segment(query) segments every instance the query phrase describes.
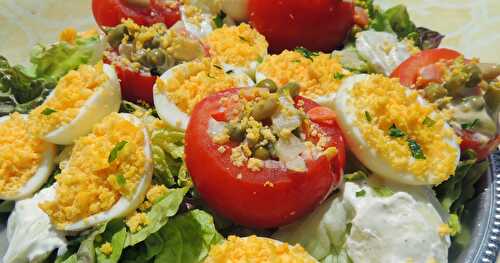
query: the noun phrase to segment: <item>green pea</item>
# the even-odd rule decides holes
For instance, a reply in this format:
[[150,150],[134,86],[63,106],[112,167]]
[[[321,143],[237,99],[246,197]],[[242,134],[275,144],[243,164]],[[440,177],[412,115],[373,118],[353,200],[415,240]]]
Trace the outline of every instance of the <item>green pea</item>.
[[164,64],[166,59],[165,53],[160,49],[155,49],[149,52],[148,53],[148,61],[151,65],[155,65],[155,66]]
[[500,84],[498,83],[491,83],[489,87],[484,96],[484,98],[488,107],[492,112],[496,112],[500,110]]
[[475,87],[476,86],[481,82],[482,78],[482,74],[481,70],[478,65],[473,64],[469,64],[465,66],[464,70],[468,73],[469,77],[466,83],[465,84],[466,87],[471,88]]
[[241,142],[245,139],[246,133],[245,129],[240,125],[236,125],[234,126],[230,126],[228,127],[229,131],[230,140],[234,142]]
[[155,49],[160,47],[161,43],[161,39],[157,36],[156,36],[151,39],[145,42],[144,44],[144,48]]
[[434,83],[433,83],[428,86],[428,87],[424,89],[424,97],[430,101],[433,102],[437,100],[446,96],[447,96],[448,92],[447,89],[438,84]]
[[125,34],[127,29],[125,25],[118,25],[118,26],[114,28],[109,31],[106,37],[107,42],[114,48],[116,48],[120,45]]
[[269,90],[270,93],[275,93],[278,89],[278,88],[276,84],[273,80],[269,79],[265,79],[261,81],[255,86],[262,88],[265,88]]
[[289,95],[293,98],[299,95],[300,91],[300,85],[294,82],[290,82],[282,87],[281,90],[283,90],[284,93]]
[[255,150],[254,155],[254,157],[258,159],[265,160],[269,159],[271,155],[267,149],[263,147],[259,147]]
[[251,112],[251,116],[257,121],[262,121],[269,118],[275,113],[279,106],[278,102],[277,101],[274,97],[271,97],[258,101]]

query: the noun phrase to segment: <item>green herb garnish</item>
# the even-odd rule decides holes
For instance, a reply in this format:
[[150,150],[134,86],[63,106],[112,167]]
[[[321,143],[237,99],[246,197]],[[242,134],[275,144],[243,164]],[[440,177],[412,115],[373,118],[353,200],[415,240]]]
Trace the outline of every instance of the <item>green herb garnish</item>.
[[233,70],[229,70],[225,72],[227,73],[225,74],[231,74],[235,72]]
[[388,197],[393,195],[394,194],[393,190],[387,187],[388,186],[383,186],[381,187],[373,187],[374,190],[377,195],[381,197]]
[[389,133],[390,137],[397,138],[403,137],[406,136],[406,133],[405,133],[401,130],[399,128],[398,129],[394,123],[389,129]]
[[48,116],[58,111],[55,110],[50,108],[46,108],[40,113],[43,115]]
[[344,175],[344,179],[346,182],[350,182],[357,181],[365,180],[369,177],[362,171],[356,171],[356,172],[349,174]]
[[116,176],[116,182],[121,186],[125,186],[126,184],[126,180],[124,176],[122,176],[124,175],[120,173],[114,176]]
[[256,61],[260,64],[261,63],[263,62],[263,57],[259,56],[258,56]]
[[300,63],[300,60],[296,59],[297,60],[293,60],[290,62],[296,63]]
[[111,151],[108,157],[108,163],[110,163],[117,159],[119,153],[125,146],[128,142],[126,141],[120,141],[120,142],[115,145],[115,146]]
[[241,36],[239,36],[240,40],[241,40],[245,42],[249,43],[251,42],[247,39]]
[[365,190],[361,190],[356,192],[356,197],[362,197],[366,195],[366,191]]
[[426,159],[421,147],[415,140],[411,139],[408,140],[408,145],[412,155],[415,159],[419,159],[421,160]]
[[367,111],[365,111],[365,117],[368,122],[371,122],[372,120],[372,118],[369,112]]
[[215,64],[214,63],[214,67],[218,69],[223,70],[223,67],[219,65]]
[[425,118],[422,123],[423,124],[428,127],[432,127],[435,123],[435,122],[437,122],[432,119],[428,117],[425,117]]
[[467,123],[461,124],[462,129],[467,130],[473,129],[473,128],[479,124],[479,119],[475,119],[473,122],[469,123]]
[[314,52],[307,49],[303,47],[298,47],[294,50],[299,53],[303,56],[308,59],[313,60],[313,57],[318,56],[319,56],[319,54],[318,52]]
[[338,72],[334,73],[334,79],[338,80],[342,80],[346,75],[342,73]]
[[225,14],[222,10],[213,20],[213,21],[217,28],[221,28],[222,27],[224,23],[223,21],[226,17],[226,12]]

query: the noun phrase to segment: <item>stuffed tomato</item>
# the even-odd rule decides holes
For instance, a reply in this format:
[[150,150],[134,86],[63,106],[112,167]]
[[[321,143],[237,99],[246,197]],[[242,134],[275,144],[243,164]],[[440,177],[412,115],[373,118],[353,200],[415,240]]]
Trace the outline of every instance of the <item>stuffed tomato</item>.
[[267,85],[268,88],[232,89],[215,94],[201,101],[194,109],[186,133],[186,163],[196,188],[209,206],[224,216],[239,224],[260,228],[276,227],[287,224],[307,214],[320,204],[341,182],[345,160],[344,142],[333,112],[308,99],[293,95],[298,94],[297,86],[292,83],[278,90],[274,89],[275,85]]

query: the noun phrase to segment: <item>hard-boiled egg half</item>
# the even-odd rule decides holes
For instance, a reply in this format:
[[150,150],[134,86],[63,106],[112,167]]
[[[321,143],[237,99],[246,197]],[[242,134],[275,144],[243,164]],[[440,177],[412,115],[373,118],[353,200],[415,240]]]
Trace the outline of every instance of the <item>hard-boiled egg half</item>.
[[79,137],[88,134],[91,130],[93,125],[112,112],[118,112],[121,101],[121,96],[120,85],[116,73],[112,66],[100,63],[95,66],[84,65],[80,66],[78,70],[71,71],[60,80],[55,88],[44,103],[32,111],[29,115],[29,120],[31,124],[31,131],[34,135],[54,144],[66,145],[71,144]]
[[226,71],[219,61],[207,58],[204,59],[179,65],[167,71],[158,79],[153,91],[154,95],[154,103],[159,116],[172,127],[185,130],[189,122],[189,116],[195,105],[209,95],[231,88],[240,87],[251,87],[254,83],[246,74],[232,71]]
[[203,38],[219,26],[218,23],[232,25],[234,25],[234,21],[230,18],[226,16],[220,16],[222,8],[222,0],[184,0],[183,4],[180,8],[181,22],[184,28],[193,36],[197,38]]
[[230,17],[236,21],[247,21],[249,17],[248,10],[248,0],[222,0],[222,8],[225,13]]
[[351,150],[362,163],[376,174],[401,183],[413,185],[436,185],[448,179],[455,171],[460,155],[459,140],[452,129],[447,123],[444,114],[438,111],[435,105],[431,105],[421,98],[416,91],[400,85],[398,79],[392,79],[379,75],[358,75],[346,79],[337,92],[335,107],[338,122],[349,145]]
[[94,127],[92,133],[77,139],[68,163],[56,178],[56,192],[55,199],[40,204],[40,208],[51,218],[51,222],[60,230],[77,231],[126,215],[137,208],[143,200],[152,178],[152,152],[148,132],[140,120],[133,115],[113,113],[106,117]]
[[264,36],[247,24],[243,23],[238,26],[224,26],[221,28],[215,30],[206,36],[202,41],[209,49],[210,56],[218,59],[223,63],[225,70],[243,71],[247,73],[251,76],[255,75],[255,70],[259,62],[263,60],[268,55],[267,51],[269,45]]
[[225,242],[212,247],[207,258],[205,259],[204,263],[233,262],[287,262],[316,263],[318,261],[308,254],[303,247],[297,244],[293,246],[273,239],[261,237],[253,236],[242,238],[234,236],[229,236]]
[[349,71],[343,69],[337,58],[328,54],[313,52],[300,48],[295,51],[284,51],[278,55],[272,55],[265,58],[261,64],[257,67],[256,78],[257,83],[265,79],[272,79],[279,87],[291,82],[294,82],[300,85],[300,94],[326,106],[332,106],[336,92],[343,79],[350,75]]
[[43,186],[53,169],[53,161],[55,157],[55,146],[31,135],[28,130],[29,126],[26,115],[15,113],[9,116],[0,117],[0,199],[7,200],[18,200],[30,196]]

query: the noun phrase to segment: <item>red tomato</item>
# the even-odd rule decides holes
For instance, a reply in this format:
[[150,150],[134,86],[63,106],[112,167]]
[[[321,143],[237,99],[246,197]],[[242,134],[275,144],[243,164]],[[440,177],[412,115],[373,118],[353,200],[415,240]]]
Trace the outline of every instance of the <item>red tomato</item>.
[[405,61],[395,69],[391,76],[392,77],[400,79],[401,84],[409,87],[416,83],[417,80],[421,73],[421,69],[425,67],[443,60],[453,60],[463,55],[456,51],[444,48],[438,48],[434,49],[425,50],[417,54],[412,56]]
[[[306,160],[307,172],[294,172],[280,168],[264,168],[258,172],[252,172],[246,167],[235,167],[230,159],[231,151],[229,147],[223,152],[218,151],[219,145],[214,143],[208,133],[208,126],[211,113],[216,112],[220,105],[220,99],[237,93],[240,89],[231,89],[208,97],[199,103],[193,111],[186,133],[186,144],[185,148],[186,164],[197,190],[208,205],[222,215],[240,224],[252,227],[263,228],[275,227],[287,224],[307,214],[320,204],[341,180],[345,161],[344,144],[340,131],[336,123],[328,125],[318,123],[319,127],[331,138],[328,146],[337,147],[339,153],[330,160],[324,155],[316,160]],[[319,105],[304,98],[307,104]]]
[[174,6],[169,6],[161,1],[157,0],[151,0],[148,7],[135,6],[130,4],[125,0],[92,0],[92,10],[96,21],[99,26],[113,27],[121,23],[122,19],[130,18],[131,19],[138,24],[148,26],[157,23],[164,23],[169,27],[176,23],[180,18],[178,7],[178,5]]
[[156,81],[157,77],[152,75],[134,71],[120,66],[115,64],[115,68],[117,75],[120,80],[121,91],[123,99],[128,100],[133,102],[142,101],[146,102],[152,106],[154,102],[153,97],[153,87]]
[[329,108],[322,106],[317,106],[307,111],[307,114],[312,121],[320,123],[324,123],[328,124],[334,122],[336,119],[336,114]]
[[460,145],[462,151],[469,150],[473,150],[477,155],[477,160],[483,160],[487,158],[490,153],[494,152],[500,143],[500,136],[497,136],[485,144],[480,142],[474,138],[474,133],[469,131],[463,130],[461,135],[462,141]]
[[294,49],[295,47],[302,46],[311,50],[328,52],[340,46],[354,24],[354,4],[337,0],[295,0],[281,1],[259,0],[249,0],[248,6],[250,17],[250,22],[259,32],[265,36],[270,45],[271,52],[278,53],[285,49]]

